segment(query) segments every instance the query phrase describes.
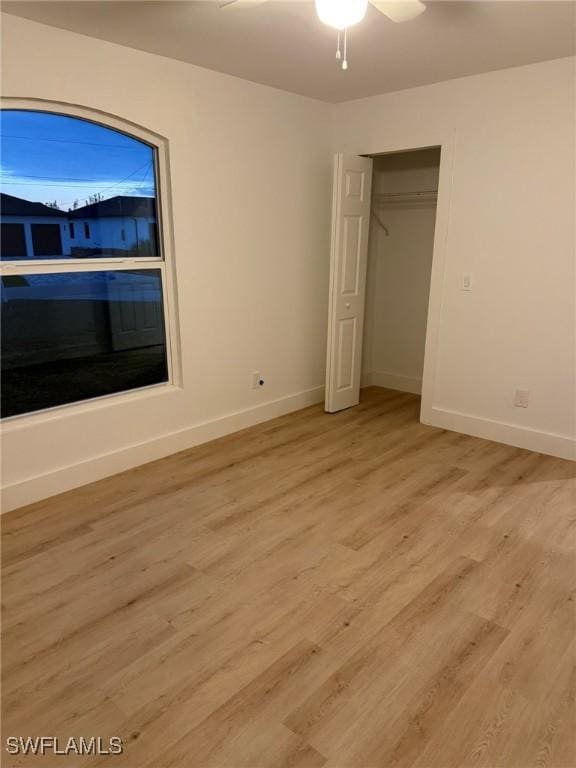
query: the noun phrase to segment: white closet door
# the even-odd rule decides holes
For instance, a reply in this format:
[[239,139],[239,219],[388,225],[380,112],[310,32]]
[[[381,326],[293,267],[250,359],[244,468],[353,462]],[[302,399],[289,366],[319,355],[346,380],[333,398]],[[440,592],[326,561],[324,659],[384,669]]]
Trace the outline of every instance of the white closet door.
[[164,339],[163,321],[160,309],[161,304],[156,295],[158,288],[157,278],[153,275],[140,274],[136,276],[128,274],[124,276],[120,269],[114,273],[114,279],[108,283],[109,312],[111,329],[112,347],[115,351],[158,345],[163,343]]
[[334,174],[329,306],[325,411],[335,412],[358,404],[360,387],[362,342],[365,305],[365,295],[372,173],[372,159],[338,154],[334,158]]

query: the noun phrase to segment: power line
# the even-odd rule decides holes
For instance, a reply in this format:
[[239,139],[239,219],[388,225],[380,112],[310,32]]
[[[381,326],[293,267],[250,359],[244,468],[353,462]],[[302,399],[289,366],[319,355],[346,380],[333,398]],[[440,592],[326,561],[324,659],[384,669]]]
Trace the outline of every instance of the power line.
[[[32,186],[47,187],[58,186],[71,188],[77,188],[93,194],[102,194],[111,190],[120,188],[128,181],[138,174],[139,172],[144,171],[143,177],[135,183],[143,184],[148,173],[152,168],[152,161],[149,161],[116,183],[100,189],[91,191],[89,187],[82,185],[58,182],[53,183],[8,181],[0,180],[2,184],[9,184],[25,186]],[[73,200],[59,201],[60,205],[66,206],[76,201],[72,199]],[[151,182],[154,187],[154,176],[151,180]]]
[[[29,182],[9,181],[1,180],[0,178],[0,183],[3,185],[7,185],[9,184],[23,186],[36,186],[47,187],[54,186],[78,188],[86,188],[86,185],[80,184],[74,184],[63,182],[57,183]],[[119,182],[108,188],[113,188],[121,185],[123,182]],[[141,180],[142,183],[145,180]]]
[[[94,183],[94,178],[72,177],[67,177],[47,176],[28,174],[18,174],[17,178],[19,179],[23,178],[32,179],[45,179],[54,181],[58,180],[65,181],[81,181]],[[11,181],[12,177],[11,175],[4,177],[0,175],[0,182],[5,183],[18,183],[18,181]]]
[[33,137],[5,134],[0,134],[0,139],[11,139],[35,141],[55,142],[69,144],[77,144],[101,147],[113,147],[128,150],[141,150],[141,149],[142,145],[151,149],[145,142],[129,137],[129,140],[141,146],[130,146],[100,142],[91,142],[68,139],[61,139],[49,137]]
[[[132,178],[138,173],[145,168],[143,177],[139,183],[143,183],[149,171],[152,167],[152,162],[150,161],[139,168],[135,170],[135,171],[119,181],[117,184],[97,190],[91,194],[101,194],[105,192],[110,190],[119,188],[122,184]],[[67,205],[76,201],[74,200],[70,200],[66,201],[62,201],[62,205]]]

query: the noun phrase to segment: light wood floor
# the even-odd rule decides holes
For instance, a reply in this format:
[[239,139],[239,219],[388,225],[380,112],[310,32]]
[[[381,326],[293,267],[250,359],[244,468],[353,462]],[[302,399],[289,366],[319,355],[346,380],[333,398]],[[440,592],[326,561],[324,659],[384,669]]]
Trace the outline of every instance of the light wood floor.
[[7,515],[3,519],[3,642],[4,735],[122,736],[124,755],[112,757],[6,757],[5,766],[112,766],[116,768],[456,768],[574,768],[575,629],[574,618],[574,464],[418,424],[416,396],[370,388],[359,407],[331,416],[316,406]]

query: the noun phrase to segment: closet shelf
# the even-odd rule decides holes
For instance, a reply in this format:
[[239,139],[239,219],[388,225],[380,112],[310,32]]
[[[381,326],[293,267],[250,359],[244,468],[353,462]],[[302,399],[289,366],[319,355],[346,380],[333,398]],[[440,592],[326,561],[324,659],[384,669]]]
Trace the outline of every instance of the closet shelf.
[[419,191],[382,193],[373,193],[372,196],[373,201],[377,203],[396,203],[419,202],[436,202],[437,198],[437,190],[417,190]]

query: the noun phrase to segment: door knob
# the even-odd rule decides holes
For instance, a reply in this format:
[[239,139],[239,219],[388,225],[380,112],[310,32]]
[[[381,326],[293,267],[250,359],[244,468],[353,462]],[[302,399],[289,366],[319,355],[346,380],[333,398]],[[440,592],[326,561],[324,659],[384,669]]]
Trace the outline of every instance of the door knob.
[[350,303],[346,303],[345,306],[348,310],[349,309],[351,305]]

